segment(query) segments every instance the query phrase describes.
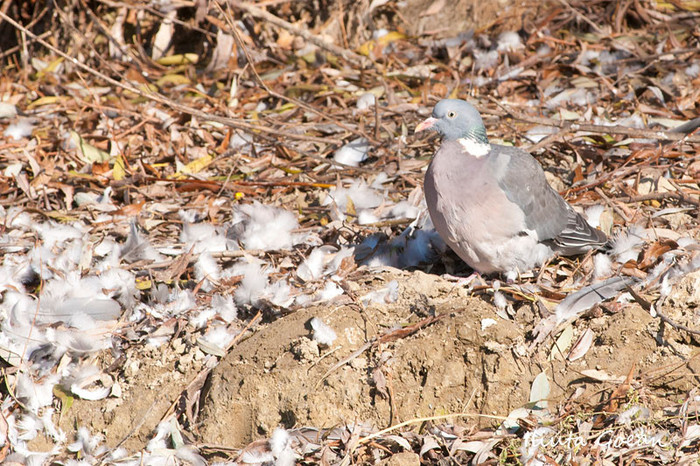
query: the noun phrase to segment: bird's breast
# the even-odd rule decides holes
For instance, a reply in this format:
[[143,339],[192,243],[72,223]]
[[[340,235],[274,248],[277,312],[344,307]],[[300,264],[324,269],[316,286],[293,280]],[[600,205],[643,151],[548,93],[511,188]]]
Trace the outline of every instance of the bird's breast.
[[426,172],[424,187],[427,204],[432,221],[437,231],[446,243],[469,265],[482,272],[489,272],[505,268],[497,264],[514,262],[512,258],[502,256],[517,252],[512,246],[508,249],[504,249],[504,245],[514,245],[515,242],[534,246],[538,242],[534,232],[524,232],[526,228],[525,218],[521,209],[508,199],[495,178],[489,175],[485,164],[478,160],[444,160],[438,152]]

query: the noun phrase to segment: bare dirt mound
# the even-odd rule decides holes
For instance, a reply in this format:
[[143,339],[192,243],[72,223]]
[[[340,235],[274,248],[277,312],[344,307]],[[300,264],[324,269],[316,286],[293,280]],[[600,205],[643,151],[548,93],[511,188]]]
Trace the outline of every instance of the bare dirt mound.
[[[219,362],[211,372],[200,397],[201,413],[192,429],[198,437],[190,440],[209,446],[240,448],[259,438],[269,437],[276,426],[326,428],[358,423],[380,429],[411,419],[454,413],[484,414],[495,417],[469,420],[481,428],[495,427],[513,410],[527,405],[533,379],[544,371],[552,386],[550,401],[556,404],[574,398],[590,407],[605,401],[631,371],[637,382],[632,388],[648,408],[660,409],[674,404],[699,383],[700,363],[694,338],[654,317],[637,305],[600,307],[573,325],[574,340],[589,328],[596,335],[586,356],[572,362],[553,357],[553,339],[531,352],[529,334],[541,317],[535,305],[510,300],[515,309],[512,321],[499,317],[489,294],[471,295],[463,286],[432,274],[391,269],[377,273],[357,272],[345,283],[357,302],[344,298],[344,302],[302,309],[258,327]],[[95,402],[76,400],[60,419],[59,427],[68,430],[79,424],[103,435],[109,448],[144,449],[156,426],[176,407],[193,402],[185,398],[194,381],[204,381],[206,358],[195,342],[177,338],[162,347],[148,346],[127,351],[119,377],[120,397]],[[673,290],[659,311],[675,318],[698,319],[700,272],[687,275]],[[317,316],[334,329],[339,337],[330,348],[320,346],[311,339],[310,320]],[[398,284],[398,299],[392,303],[359,304],[365,294],[385,288],[394,279]],[[31,445],[39,450],[51,446],[41,435]]]
[[[359,294],[383,286],[390,280],[399,280],[400,298],[393,304],[372,304],[362,308],[351,304],[304,309],[270,324],[239,345],[214,369],[204,403],[201,436],[205,443],[240,447],[261,436],[269,436],[274,428],[308,426],[327,428],[360,421],[381,428],[409,419],[450,413],[469,412],[506,416],[514,409],[527,404],[532,380],[544,370],[553,382],[552,401],[561,401],[582,387],[592,403],[632,370],[646,375],[650,385],[670,395],[684,393],[697,384],[700,362],[671,349],[679,341],[660,342],[660,323],[635,304],[613,315],[601,315],[579,322],[573,331],[579,335],[588,327],[597,335],[593,346],[583,359],[567,363],[560,359],[550,360],[551,342],[529,355],[526,336],[538,319],[530,305],[521,305],[515,321],[500,319],[486,297],[470,297],[461,286],[422,272],[403,273],[394,271],[371,276],[357,286]],[[331,349],[320,349],[310,338],[309,319],[319,317],[336,330],[339,337]],[[432,314],[441,318],[411,335],[374,345],[357,354],[369,342],[392,330],[421,321]],[[581,372],[592,369],[609,376],[608,381],[594,380]],[[686,366],[689,372],[680,378],[672,369]],[[484,319],[494,319],[498,322],[482,330]],[[664,405],[663,397],[655,394],[655,404]],[[335,366],[348,359],[347,365]]]

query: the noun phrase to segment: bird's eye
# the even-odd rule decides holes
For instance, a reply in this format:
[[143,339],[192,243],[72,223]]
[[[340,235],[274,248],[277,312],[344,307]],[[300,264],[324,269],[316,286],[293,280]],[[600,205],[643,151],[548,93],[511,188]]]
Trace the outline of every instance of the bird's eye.
[[450,111],[447,113],[447,117],[449,118],[453,118],[457,115],[456,114],[454,111]]

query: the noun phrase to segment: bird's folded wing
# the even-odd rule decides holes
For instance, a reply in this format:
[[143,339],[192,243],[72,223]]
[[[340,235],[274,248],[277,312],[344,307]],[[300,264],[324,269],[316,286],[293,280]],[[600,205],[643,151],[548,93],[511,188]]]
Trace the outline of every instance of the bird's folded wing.
[[515,204],[523,211],[526,223],[523,227],[536,232],[539,241],[544,241],[557,237],[565,228],[568,222],[568,205],[547,183],[543,170],[536,160],[529,154],[515,147],[492,145],[497,157],[493,157],[493,168],[499,183],[508,199]]
[[563,255],[575,255],[584,253],[592,249],[600,249],[606,247],[608,240],[607,236],[601,231],[591,226],[581,215],[571,208],[569,208],[566,226],[561,233],[554,237],[551,241],[553,248],[559,253]]

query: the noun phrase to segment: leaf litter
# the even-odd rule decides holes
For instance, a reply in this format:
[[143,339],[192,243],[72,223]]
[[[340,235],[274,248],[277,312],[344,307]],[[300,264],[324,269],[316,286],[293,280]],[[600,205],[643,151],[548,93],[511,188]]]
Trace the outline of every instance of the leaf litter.
[[[571,462],[594,456],[604,461],[687,462],[698,460],[698,393],[686,371],[697,374],[698,334],[698,126],[700,48],[695,25],[700,15],[695,2],[585,2],[558,0],[541,17],[531,15],[538,7],[512,5],[461,31],[437,27],[450,5],[424,1],[420,30],[400,12],[405,5],[393,1],[354,5],[321,1],[325,22],[307,4],[161,4],[158,8],[120,3],[50,5],[12,1],[0,17],[4,32],[0,117],[1,318],[0,357],[5,361],[0,454],[7,463],[115,464],[206,463],[340,463],[396,460],[403,462]],[[421,194],[422,175],[435,143],[413,137],[411,129],[440,97],[470,98],[482,112],[492,140],[532,149],[558,191],[615,239],[611,253],[554,261],[508,286],[461,279],[470,273],[433,232]],[[388,417],[374,418],[358,407],[352,421],[304,427],[300,413],[242,414],[255,428],[232,443],[205,444],[214,412],[206,386],[216,384],[228,353],[246,359],[245,344],[272,342],[265,332],[294,325],[311,328],[281,350],[320,370],[312,384],[321,397],[331,397],[338,372],[349,370],[370,397],[388,402]],[[497,410],[482,398],[513,397],[487,369],[485,388],[458,377],[470,390],[460,402],[433,405],[428,417],[400,402],[413,399],[402,381],[402,345],[457,324],[462,313],[473,316],[479,336],[460,336],[486,354],[512,353],[511,384],[531,387]],[[105,422],[138,383],[159,387],[165,395],[118,438],[104,438],[109,422],[80,425],[80,405],[100,402]],[[624,344],[658,342],[644,354],[617,354],[628,372],[606,373],[596,361],[610,360],[616,328]],[[333,311],[359,313],[381,325],[358,340]],[[636,334],[626,334],[625,312],[636,304],[645,312]],[[457,374],[463,371],[450,360],[465,350],[458,347],[434,358]],[[444,307],[437,289],[458,295],[460,304]],[[555,394],[551,382],[566,386]]]

